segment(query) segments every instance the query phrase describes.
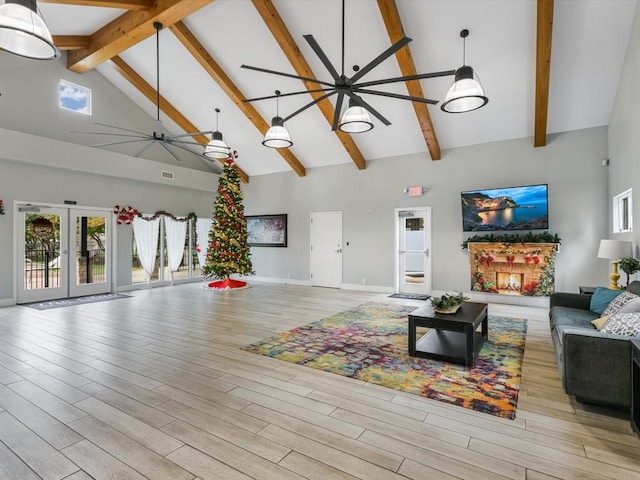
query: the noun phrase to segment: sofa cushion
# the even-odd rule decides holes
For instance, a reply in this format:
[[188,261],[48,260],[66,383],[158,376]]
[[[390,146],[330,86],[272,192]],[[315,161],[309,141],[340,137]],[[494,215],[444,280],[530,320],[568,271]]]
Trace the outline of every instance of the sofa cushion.
[[624,292],[623,290],[618,290],[610,289],[603,287],[597,287],[594,293],[591,297],[590,304],[590,310],[598,315],[602,315],[606,308],[607,308],[611,301]]
[[604,325],[608,320],[609,318],[608,314],[597,319],[590,321],[599,332],[603,327]]
[[639,313],[640,311],[640,295],[635,298],[627,303],[614,313]]
[[605,315],[612,315],[619,312],[619,310],[634,300],[640,298],[637,294],[625,291],[614,298],[605,309],[602,314]]
[[593,331],[594,327],[591,323],[592,320],[599,318],[599,315],[588,310],[584,310],[567,307],[556,306],[551,308],[551,329],[559,327],[567,327],[588,329]]

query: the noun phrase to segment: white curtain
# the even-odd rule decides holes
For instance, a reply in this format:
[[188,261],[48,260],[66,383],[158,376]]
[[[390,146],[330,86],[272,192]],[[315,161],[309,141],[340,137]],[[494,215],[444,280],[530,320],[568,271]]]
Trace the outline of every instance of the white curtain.
[[134,236],[136,243],[138,257],[148,277],[147,286],[150,287],[151,277],[154,270],[157,251],[159,232],[159,219],[150,220],[145,220],[136,216],[133,221],[133,226]]
[[188,221],[178,221],[168,217],[164,217],[165,225],[165,230],[166,244],[168,259],[168,265],[171,277],[171,282],[173,285],[174,276],[174,272],[178,270],[182,262],[184,251]]
[[208,246],[209,236],[210,228],[211,230],[212,220],[210,219],[204,219],[198,218],[196,223],[197,245],[199,251],[197,252],[198,260],[201,268],[205,263],[206,259],[205,258]]

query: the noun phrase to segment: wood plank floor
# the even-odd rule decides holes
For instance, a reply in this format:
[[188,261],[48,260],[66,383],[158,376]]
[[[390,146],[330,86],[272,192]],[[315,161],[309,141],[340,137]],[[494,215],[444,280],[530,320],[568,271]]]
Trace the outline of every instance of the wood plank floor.
[[132,298],[40,311],[20,306],[0,308],[0,479],[30,480],[225,479],[364,479],[500,479],[529,480],[572,479],[640,479],[640,441],[630,430],[628,419],[614,412],[581,405],[561,390],[545,310],[490,304],[490,314],[529,318],[517,419],[511,421],[241,351],[237,347],[370,301],[412,305],[412,301],[392,299],[383,294],[257,283],[237,292],[210,292],[192,284],[132,292]]

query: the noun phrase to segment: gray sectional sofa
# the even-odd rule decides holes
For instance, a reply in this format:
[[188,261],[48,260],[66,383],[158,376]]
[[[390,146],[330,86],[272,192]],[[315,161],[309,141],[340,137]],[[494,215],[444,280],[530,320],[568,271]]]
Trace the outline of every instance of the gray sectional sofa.
[[[550,327],[563,387],[567,394],[574,395],[579,402],[626,409],[630,409],[631,385],[630,371],[631,353],[630,337],[601,333],[591,323],[599,314],[590,311],[591,295],[571,293],[553,293],[550,298]],[[633,281],[626,290],[640,296],[640,281]]]

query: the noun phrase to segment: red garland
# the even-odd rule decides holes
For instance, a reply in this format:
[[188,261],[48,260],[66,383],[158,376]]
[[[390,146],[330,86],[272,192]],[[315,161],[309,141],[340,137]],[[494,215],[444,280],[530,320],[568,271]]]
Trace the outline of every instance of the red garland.
[[128,225],[132,223],[134,219],[139,213],[137,210],[130,206],[125,207],[121,207],[118,205],[114,205],[113,213],[117,216],[117,224],[119,225],[124,224]]

